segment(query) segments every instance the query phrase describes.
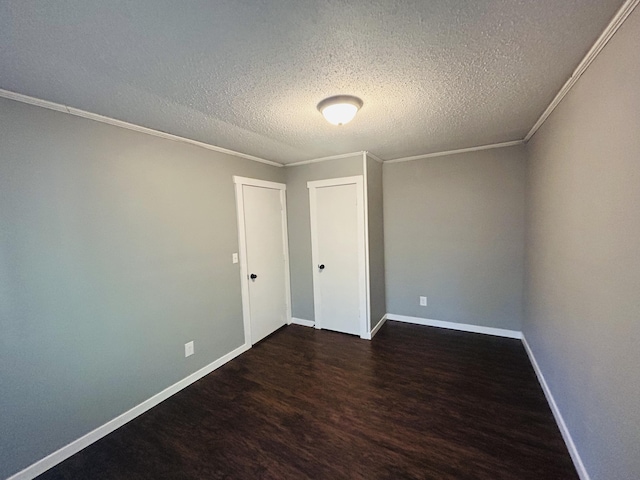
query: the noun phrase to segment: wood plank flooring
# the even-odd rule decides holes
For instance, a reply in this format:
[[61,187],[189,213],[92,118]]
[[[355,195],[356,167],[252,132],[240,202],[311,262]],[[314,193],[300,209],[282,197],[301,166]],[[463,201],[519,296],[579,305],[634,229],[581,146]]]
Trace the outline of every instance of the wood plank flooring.
[[578,479],[560,434],[520,341],[502,338],[392,322],[388,322],[371,342],[347,335],[293,325],[282,328],[249,351],[44,474],[38,480],[65,479],[441,479]]

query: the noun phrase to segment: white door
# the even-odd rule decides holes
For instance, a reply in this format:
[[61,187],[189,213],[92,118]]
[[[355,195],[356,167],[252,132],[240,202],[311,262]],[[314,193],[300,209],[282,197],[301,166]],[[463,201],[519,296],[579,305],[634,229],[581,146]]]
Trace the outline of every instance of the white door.
[[243,286],[243,306],[245,321],[245,338],[250,345],[256,343],[287,323],[290,319],[289,300],[289,282],[286,233],[286,223],[284,185],[238,177],[234,177],[238,202],[239,226],[241,249],[241,271]]
[[308,183],[310,195],[314,292],[314,300],[316,327],[362,336],[366,333],[365,318],[366,293],[365,286],[364,215],[362,177],[350,177]]

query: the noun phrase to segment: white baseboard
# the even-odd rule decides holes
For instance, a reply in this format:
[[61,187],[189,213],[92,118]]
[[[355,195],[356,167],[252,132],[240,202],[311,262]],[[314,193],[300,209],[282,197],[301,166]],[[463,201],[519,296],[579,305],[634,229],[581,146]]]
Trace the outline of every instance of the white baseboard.
[[293,324],[305,326],[309,327],[313,327],[315,326],[315,322],[310,320],[308,320],[292,317],[291,319],[291,323]]
[[531,349],[523,334],[522,339],[523,345],[533,367],[555,419],[569,452],[579,476],[581,480],[590,480],[590,477],[584,465],[565,422],[539,366]]
[[387,314],[385,314],[379,321],[373,329],[369,333],[364,336],[360,337],[364,339],[370,340],[374,337],[387,320]]
[[24,469],[8,478],[7,480],[31,480],[93,443],[107,435],[196,381],[220,367],[251,348],[249,344],[244,344],[234,350],[160,392],[108,422]]
[[388,313],[387,315],[387,319],[397,321],[421,325],[430,326],[468,332],[484,334],[517,339],[522,339],[522,332],[520,331],[481,326],[451,322],[400,315]]

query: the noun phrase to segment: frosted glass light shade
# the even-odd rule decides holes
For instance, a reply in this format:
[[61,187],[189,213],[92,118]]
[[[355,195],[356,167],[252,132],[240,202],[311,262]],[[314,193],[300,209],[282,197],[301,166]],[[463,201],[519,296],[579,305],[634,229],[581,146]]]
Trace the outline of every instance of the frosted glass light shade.
[[354,96],[340,95],[341,96],[330,97],[320,102],[317,107],[328,122],[334,125],[343,125],[349,122],[353,119],[363,103],[362,100]]

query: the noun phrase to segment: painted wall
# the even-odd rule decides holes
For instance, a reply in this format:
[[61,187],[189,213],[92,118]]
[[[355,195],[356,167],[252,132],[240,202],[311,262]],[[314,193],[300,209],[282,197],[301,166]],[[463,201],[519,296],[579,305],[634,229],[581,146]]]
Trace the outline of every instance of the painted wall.
[[[387,309],[389,313],[444,321],[515,330],[521,330],[522,310],[524,227],[524,198],[526,161],[524,147],[518,146],[406,162],[383,164],[385,254]],[[419,307],[419,296],[428,296],[428,307]]]
[[525,337],[533,352],[592,480],[628,480],[640,478],[640,244],[640,33],[640,9],[636,9],[529,143],[527,260]]
[[[243,336],[239,268],[231,262],[231,254],[238,251],[233,174],[283,182],[285,170],[0,98],[0,478],[7,477],[110,420],[243,344]],[[195,340],[195,356],[184,358],[184,342]]]
[[361,153],[351,157],[289,167],[284,168],[287,187],[287,205],[292,305],[292,316],[301,319],[314,321],[313,282],[309,197],[307,182],[311,181],[359,175],[363,175],[363,159]]
[[369,330],[376,326],[383,316],[387,313],[386,304],[385,274],[384,265],[384,236],[382,164],[367,156],[367,185],[366,189],[368,208],[369,263],[370,293],[370,321]]

